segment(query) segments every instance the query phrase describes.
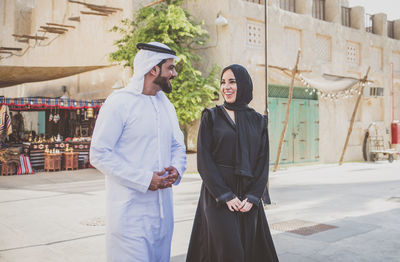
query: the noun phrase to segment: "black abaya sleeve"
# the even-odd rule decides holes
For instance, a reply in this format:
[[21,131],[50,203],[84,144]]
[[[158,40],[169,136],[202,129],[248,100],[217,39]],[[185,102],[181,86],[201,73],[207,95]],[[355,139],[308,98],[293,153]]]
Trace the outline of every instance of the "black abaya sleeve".
[[212,157],[212,139],[213,135],[212,131],[213,125],[211,113],[207,108],[203,112],[200,126],[199,131],[197,145],[197,164],[199,173],[202,178],[205,185],[208,190],[218,203],[224,203],[236,197],[232,191],[225,183],[220,175],[216,165]]
[[268,135],[267,120],[264,116],[263,120],[261,141],[256,164],[255,173],[254,171],[255,178],[253,182],[245,196],[248,200],[250,202],[257,205],[261,198],[266,187],[267,182],[269,174],[269,139]]

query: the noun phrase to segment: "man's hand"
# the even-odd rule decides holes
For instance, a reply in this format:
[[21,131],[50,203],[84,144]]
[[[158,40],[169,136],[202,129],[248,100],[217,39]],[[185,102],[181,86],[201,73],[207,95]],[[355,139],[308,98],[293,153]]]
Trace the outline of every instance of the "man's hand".
[[162,188],[165,188],[168,187],[163,184],[167,184],[166,181],[168,176],[164,177],[161,177],[165,174],[166,170],[166,169],[161,170],[163,171],[157,172],[153,172],[153,176],[150,184],[148,189],[154,191],[158,189],[163,186],[166,186]]
[[171,185],[175,183],[177,180],[179,176],[179,174],[176,168],[172,166],[168,166],[170,167],[165,168],[168,172],[169,174],[165,177],[167,178],[167,182],[171,184]]
[[[153,176],[150,184],[149,189],[150,190],[154,191],[158,189],[164,189],[172,186],[173,183],[175,183],[179,176],[179,174],[176,168],[172,166],[163,169],[162,171],[158,172],[153,172]],[[163,175],[168,171],[169,174],[163,177]]]

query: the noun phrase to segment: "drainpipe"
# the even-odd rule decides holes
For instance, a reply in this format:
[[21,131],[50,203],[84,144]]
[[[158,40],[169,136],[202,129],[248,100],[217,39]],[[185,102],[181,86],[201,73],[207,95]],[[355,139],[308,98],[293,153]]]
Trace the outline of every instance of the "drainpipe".
[[265,74],[265,111],[265,115],[268,115],[268,71],[267,52],[268,42],[268,38],[267,13],[267,9],[268,1],[266,0],[264,2],[264,13],[265,29],[264,27],[265,33]]
[[394,120],[394,65],[392,61],[391,65],[392,75],[392,93],[391,91],[392,99],[392,122],[391,120],[392,124]]

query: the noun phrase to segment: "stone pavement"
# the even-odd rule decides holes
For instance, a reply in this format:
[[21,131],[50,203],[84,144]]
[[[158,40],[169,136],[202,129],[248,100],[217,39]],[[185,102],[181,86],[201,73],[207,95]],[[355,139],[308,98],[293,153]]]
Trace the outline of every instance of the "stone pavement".
[[[340,167],[335,164],[284,168],[270,175],[270,188],[273,205],[267,207],[266,212],[280,261],[296,262],[313,261],[400,261],[400,160],[390,164],[386,162],[366,163],[346,163]],[[104,177],[93,169],[18,176],[0,177],[0,261],[97,261],[105,261],[104,210]],[[174,189],[175,227],[172,245],[172,262],[184,261],[191,230],[201,182],[198,174],[186,174],[181,184]]]

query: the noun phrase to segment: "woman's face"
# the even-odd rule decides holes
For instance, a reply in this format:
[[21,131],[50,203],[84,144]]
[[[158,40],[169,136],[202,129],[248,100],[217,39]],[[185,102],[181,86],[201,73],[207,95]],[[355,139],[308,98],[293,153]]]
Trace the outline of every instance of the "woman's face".
[[237,86],[235,77],[231,69],[228,69],[228,70],[224,72],[222,76],[220,88],[221,88],[221,92],[224,98],[227,103],[233,103],[236,101],[237,91]]

